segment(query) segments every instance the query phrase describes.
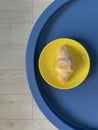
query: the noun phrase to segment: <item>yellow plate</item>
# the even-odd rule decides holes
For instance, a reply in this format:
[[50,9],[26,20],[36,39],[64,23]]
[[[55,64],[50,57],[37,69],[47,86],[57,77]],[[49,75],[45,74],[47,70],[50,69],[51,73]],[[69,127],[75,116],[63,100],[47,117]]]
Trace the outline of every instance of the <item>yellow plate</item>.
[[[74,40],[66,38],[60,38],[62,39],[58,39],[51,42],[45,46],[40,55],[39,60],[39,64],[38,62],[40,72],[43,78],[47,83],[56,88],[61,89],[68,89],[73,88],[77,86],[83,82],[87,76],[90,68],[90,60],[87,52],[85,48],[78,42]],[[57,74],[55,68],[56,56],[56,52],[57,48],[61,46],[61,45],[65,45],[68,51],[72,56],[74,61],[74,72],[69,79],[65,84],[60,83],[57,78]]]

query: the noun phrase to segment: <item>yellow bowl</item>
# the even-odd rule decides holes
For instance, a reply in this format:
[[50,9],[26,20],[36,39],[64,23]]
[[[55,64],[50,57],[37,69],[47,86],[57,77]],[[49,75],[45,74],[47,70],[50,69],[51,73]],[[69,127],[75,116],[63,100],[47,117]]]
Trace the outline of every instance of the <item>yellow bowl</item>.
[[[73,88],[79,85],[84,81],[88,74],[90,67],[90,61],[89,56],[85,48],[78,42],[74,40],[66,38],[62,38],[60,39],[59,39],[52,41],[48,44],[45,46],[40,55],[38,64],[39,68],[39,70],[44,80],[50,85],[56,88],[61,89],[68,89]],[[61,45],[65,45],[68,51],[72,56],[74,61],[74,72],[66,83],[63,84],[58,81],[57,77],[57,73],[55,69],[56,55],[56,51],[58,47],[63,46]]]

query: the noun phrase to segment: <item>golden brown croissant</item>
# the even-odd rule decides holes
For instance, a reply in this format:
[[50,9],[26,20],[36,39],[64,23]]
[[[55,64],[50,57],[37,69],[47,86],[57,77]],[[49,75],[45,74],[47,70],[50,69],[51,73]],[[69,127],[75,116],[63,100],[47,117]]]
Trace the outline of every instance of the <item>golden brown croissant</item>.
[[57,58],[55,66],[56,68],[57,73],[57,77],[60,82],[64,83],[68,80],[70,76],[73,72],[73,65],[72,58],[68,52],[65,46],[64,45],[60,47],[57,49]]

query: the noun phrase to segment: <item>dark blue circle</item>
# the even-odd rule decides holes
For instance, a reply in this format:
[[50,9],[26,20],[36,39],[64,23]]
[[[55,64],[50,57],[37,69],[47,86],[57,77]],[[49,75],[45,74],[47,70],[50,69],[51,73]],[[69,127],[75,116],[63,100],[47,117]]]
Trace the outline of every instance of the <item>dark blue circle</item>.
[[[97,102],[98,96],[97,77],[98,71],[97,67],[98,63],[98,28],[98,11],[97,7],[98,3],[98,0],[63,0],[57,0],[51,4],[40,17],[38,21],[36,23],[31,33],[28,43],[26,53],[26,70],[28,81],[31,91],[32,95],[33,95],[36,102],[40,108],[41,110],[45,115],[58,129],[63,130],[70,130],[74,129],[85,130],[97,130],[98,128],[98,100]],[[73,89],[67,90],[62,90],[56,89],[48,85],[42,78],[39,72],[38,65],[38,60],[40,53],[45,45],[49,42],[55,39],[60,38],[65,38],[63,37],[67,38],[66,37],[74,39],[80,42],[87,50],[90,56],[91,64],[91,68],[88,76],[86,80],[79,86]]]

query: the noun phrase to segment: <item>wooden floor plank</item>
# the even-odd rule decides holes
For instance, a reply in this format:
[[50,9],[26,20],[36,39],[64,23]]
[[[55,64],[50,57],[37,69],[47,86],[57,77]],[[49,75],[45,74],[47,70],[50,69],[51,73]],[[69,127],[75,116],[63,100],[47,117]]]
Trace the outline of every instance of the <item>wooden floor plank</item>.
[[15,22],[32,22],[32,0],[0,0],[0,23],[4,23]]
[[26,77],[26,75],[25,71],[0,71],[0,94],[4,95],[8,94],[7,95],[13,94],[12,95],[16,94],[14,95],[23,94],[21,95],[26,94],[31,94],[30,91],[30,89],[29,89]]
[[25,70],[25,48],[21,47],[16,47],[18,48],[14,47],[0,47],[0,70]]
[[30,34],[33,26],[33,23],[7,23],[5,24],[0,24],[0,47],[19,47],[23,46],[21,47],[26,47],[28,40]]
[[0,95],[0,119],[32,119],[32,97],[28,95]]
[[52,126],[48,120],[0,120],[0,130],[57,130],[53,125]]

